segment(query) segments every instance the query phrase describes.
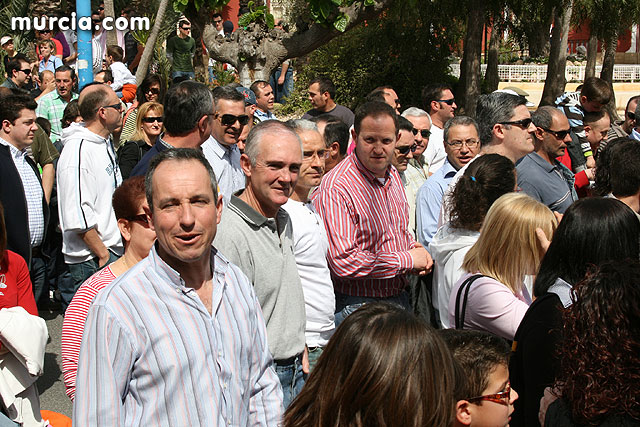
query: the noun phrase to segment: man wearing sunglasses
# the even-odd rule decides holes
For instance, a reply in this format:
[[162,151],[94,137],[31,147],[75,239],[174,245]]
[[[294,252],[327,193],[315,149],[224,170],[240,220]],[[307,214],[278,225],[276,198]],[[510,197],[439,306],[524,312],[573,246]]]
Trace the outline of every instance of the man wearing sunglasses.
[[188,20],[181,20],[178,24],[178,36],[170,38],[167,43],[166,55],[171,63],[171,76],[172,80],[178,78],[195,79],[195,74],[192,59],[195,53],[195,40],[190,36],[191,24]]
[[117,163],[111,134],[121,125],[123,108],[115,92],[106,85],[96,83],[85,86],[79,98],[79,111],[84,120],[85,126],[69,127],[62,142],[65,148],[60,156],[57,168],[57,181],[60,221],[63,237],[63,255],[71,273],[72,283],[59,283],[64,308],[69,304],[79,286],[92,274],[122,255],[123,247],[116,219],[111,204],[111,197],[114,191],[122,182],[121,174]]
[[[636,123],[635,114],[636,107],[640,99],[640,95],[637,95],[630,98],[627,103],[623,120],[617,121],[613,123],[607,137],[607,140],[611,140],[618,137],[624,137],[629,135],[632,133]],[[604,142],[600,144],[599,152],[607,145]]]
[[640,119],[637,118],[640,117],[640,100],[636,106],[634,116],[634,128],[632,128],[632,131],[630,135],[630,138],[636,140],[636,141],[640,141]]
[[209,137],[211,133],[214,107],[212,94],[204,84],[193,81],[184,81],[172,86],[166,94],[164,102],[164,119],[165,133],[161,134],[154,146],[147,152],[133,169],[130,176],[144,175],[152,158],[169,148],[199,148]]
[[235,192],[245,188],[245,177],[240,164],[240,158],[241,154],[237,146],[239,138],[245,126],[249,125],[250,118],[245,112],[245,98],[241,93],[231,87],[219,87],[214,93],[214,99],[215,113],[213,117],[211,134],[202,146],[203,153],[211,165],[217,178],[224,204],[227,205]]
[[424,154],[426,161],[429,166],[430,175],[434,173],[445,163],[446,153],[444,149],[444,138],[443,131],[445,123],[454,116],[457,105],[450,86],[443,84],[434,84],[424,88],[422,92],[423,103],[427,112],[429,113],[432,124],[431,129],[431,136],[427,147]]
[[398,117],[399,129],[399,137],[392,157],[391,162],[398,172],[402,182],[409,207],[409,231],[415,239],[415,214],[416,204],[415,206],[417,192],[410,186],[406,178],[406,174],[410,160],[412,159],[417,147],[414,141],[413,130],[413,126],[410,121],[401,116]]
[[534,151],[526,155],[517,166],[517,173],[518,185],[524,192],[547,206],[553,211],[563,214],[570,205],[578,199],[574,186],[575,180],[574,174],[565,166],[556,159],[565,155],[567,143],[571,142],[570,128],[568,120],[560,110],[551,106],[542,106],[532,114],[532,119],[536,129],[534,136]]
[[3,82],[1,86],[11,89],[22,89],[30,80],[32,71],[29,66],[29,62],[27,60],[19,58],[15,58],[8,61],[8,66],[6,70],[7,74],[7,79]]
[[407,185],[412,188],[413,194],[417,194],[420,188],[430,175],[430,167],[426,160],[424,153],[429,143],[431,133],[432,123],[428,113],[421,109],[414,107],[409,107],[401,115],[410,121],[413,127],[412,132],[416,148],[413,154],[413,158],[409,160],[405,175]]

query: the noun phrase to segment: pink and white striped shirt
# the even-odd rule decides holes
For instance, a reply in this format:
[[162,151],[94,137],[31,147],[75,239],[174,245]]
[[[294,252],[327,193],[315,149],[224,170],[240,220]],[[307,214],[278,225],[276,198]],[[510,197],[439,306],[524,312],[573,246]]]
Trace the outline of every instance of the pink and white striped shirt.
[[327,174],[313,197],[313,202],[324,223],[329,240],[328,262],[336,291],[347,295],[371,297],[387,297],[399,295],[407,284],[405,273],[413,267],[413,261],[409,251],[415,242],[408,231],[409,208],[399,174],[395,168],[390,167],[383,183],[366,169],[353,152]]
[[110,284],[116,277],[111,270],[111,266],[108,266],[103,269],[95,273],[80,286],[74,296],[65,313],[62,331],[61,342],[61,348],[63,379],[65,384],[67,396],[73,401],[75,397],[75,390],[78,361],[82,339],[86,321],[90,307],[94,299],[100,291]]

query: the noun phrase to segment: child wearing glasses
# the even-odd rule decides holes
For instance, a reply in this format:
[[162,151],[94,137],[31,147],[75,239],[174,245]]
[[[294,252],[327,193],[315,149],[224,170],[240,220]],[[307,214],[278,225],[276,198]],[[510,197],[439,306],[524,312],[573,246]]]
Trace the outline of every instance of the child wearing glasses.
[[129,104],[135,99],[137,87],[135,78],[125,64],[122,62],[124,55],[123,49],[117,45],[109,45],[107,51],[106,62],[113,75],[113,81],[111,87],[122,101]]
[[445,329],[439,331],[441,336],[448,346],[459,368],[463,374],[457,376],[461,383],[456,385],[455,396],[456,402],[454,427],[462,426],[485,427],[508,426],[514,403],[518,398],[517,392],[510,387],[508,363],[510,348],[505,340],[495,335],[480,331],[466,330]]

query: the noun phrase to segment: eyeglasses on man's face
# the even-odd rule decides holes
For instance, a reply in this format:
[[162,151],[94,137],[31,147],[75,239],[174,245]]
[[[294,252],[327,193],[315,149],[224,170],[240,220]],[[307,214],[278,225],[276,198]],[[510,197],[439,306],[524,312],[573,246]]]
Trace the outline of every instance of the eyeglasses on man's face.
[[558,131],[555,131],[541,127],[539,128],[543,130],[543,131],[553,135],[558,139],[561,140],[565,139],[568,134],[570,133],[570,129]]
[[452,99],[440,100],[436,100],[437,102],[441,102],[446,104],[450,106],[451,106],[456,102],[455,98],[450,98]]
[[510,383],[507,383],[505,390],[501,392],[495,394],[485,395],[474,397],[465,400],[471,403],[475,401],[489,401],[505,405],[509,405],[510,401],[510,397],[511,391]]
[[412,132],[415,137],[418,133],[418,132],[421,134],[422,138],[428,139],[429,138],[431,134],[430,130],[426,129],[423,129],[419,130],[413,127]]
[[473,149],[477,147],[479,143],[479,140],[475,139],[468,139],[466,140],[457,140],[447,141],[446,144],[453,148],[458,150],[462,148],[463,145],[466,145],[468,148]]
[[249,115],[241,115],[237,116],[232,114],[224,114],[220,115],[216,112],[215,117],[216,119],[220,119],[221,124],[225,126],[232,126],[237,121],[243,126],[248,124],[249,120]]
[[121,113],[122,111],[122,104],[120,103],[116,103],[118,104],[115,104],[103,106],[101,108],[107,109],[108,108],[112,108]]

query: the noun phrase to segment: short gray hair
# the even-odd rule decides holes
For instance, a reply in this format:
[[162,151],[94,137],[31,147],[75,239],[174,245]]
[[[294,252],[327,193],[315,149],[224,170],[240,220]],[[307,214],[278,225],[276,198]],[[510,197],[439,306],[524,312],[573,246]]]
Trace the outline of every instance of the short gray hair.
[[483,147],[492,143],[493,135],[493,127],[499,123],[509,121],[514,115],[515,108],[521,105],[526,105],[526,99],[523,97],[506,93],[494,92],[493,93],[480,96],[477,105],[477,120],[479,128],[479,136]]
[[258,157],[260,153],[261,146],[260,142],[262,141],[264,135],[269,133],[278,134],[289,133],[293,135],[299,143],[302,152],[302,143],[298,135],[288,123],[281,122],[277,120],[265,120],[252,127],[246,139],[244,153],[249,159],[251,165],[255,166]]
[[532,113],[531,117],[533,122],[536,127],[540,127],[544,129],[550,129],[554,116],[558,114],[563,114],[560,110],[552,106],[542,106]]
[[315,131],[319,132],[317,124],[309,120],[305,119],[291,119],[286,122],[287,126],[288,124],[295,132],[310,131]]
[[444,141],[447,143],[449,134],[451,128],[455,126],[474,126],[477,133],[479,132],[478,125],[476,121],[472,118],[468,116],[455,116],[447,121],[444,126],[443,134],[444,136]]
[[401,116],[404,117],[410,116],[413,117],[418,117],[429,116],[429,115],[425,110],[415,107],[410,107],[408,108],[402,112]]
[[217,193],[218,184],[215,175],[211,166],[200,149],[186,148],[170,148],[154,156],[151,161],[145,176],[145,191],[146,197],[150,210],[153,211],[153,191],[152,182],[154,174],[159,165],[166,161],[174,160],[177,161],[185,161],[194,160],[200,162],[205,168],[209,174],[211,186],[214,198],[214,203],[218,198],[218,191]]

